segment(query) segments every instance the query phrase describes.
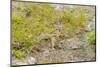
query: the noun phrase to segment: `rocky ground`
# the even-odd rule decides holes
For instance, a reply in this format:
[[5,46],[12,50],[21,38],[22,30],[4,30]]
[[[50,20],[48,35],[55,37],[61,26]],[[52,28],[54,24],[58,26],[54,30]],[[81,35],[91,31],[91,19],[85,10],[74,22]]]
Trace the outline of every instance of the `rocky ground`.
[[13,58],[14,61],[13,62],[14,66],[16,63],[16,65],[20,65],[33,64],[41,64],[56,63],[60,63],[67,62],[65,63],[70,62],[75,62],[90,61],[95,61],[96,60],[95,51],[95,45],[91,45],[85,44],[87,43],[83,40],[82,42],[82,39],[78,37],[74,37],[72,38],[63,40],[63,43],[57,45],[60,46],[55,48],[56,49],[49,49],[51,48],[47,49],[44,47],[45,48],[40,48],[42,49],[40,50],[45,49],[44,51],[36,54],[32,54],[30,57],[30,55],[25,58],[25,59],[21,60],[14,58],[16,59]]
[[[40,50],[43,52],[39,52],[34,54],[34,53],[30,55],[27,55],[24,59],[20,59],[13,57],[12,58],[12,65],[21,65],[36,64],[41,64],[56,63],[60,63],[67,62],[65,63],[71,62],[75,62],[90,61],[95,61],[96,59],[96,50],[95,52],[96,46],[94,45],[88,45],[85,41],[85,35],[87,34],[82,34],[84,35],[79,35],[74,37],[62,40],[61,41],[60,43],[55,46],[55,49],[51,49],[50,47],[44,45],[42,46],[37,47],[41,49]],[[93,30],[95,26],[92,25],[95,25],[95,20],[93,17],[93,21],[90,23],[88,27],[89,27],[89,31],[92,31],[92,28]]]
[[57,48],[53,50],[51,49],[52,50],[47,50],[42,53],[41,53],[36,56],[37,62],[35,63],[39,64],[52,63],[70,62],[74,62],[89,61],[94,61],[95,59],[95,45],[88,45],[84,42],[80,41],[76,38],[77,39],[73,38],[70,39],[64,42],[67,44],[64,44],[64,47],[63,44],[59,44],[63,46],[59,48],[61,49],[57,49]]

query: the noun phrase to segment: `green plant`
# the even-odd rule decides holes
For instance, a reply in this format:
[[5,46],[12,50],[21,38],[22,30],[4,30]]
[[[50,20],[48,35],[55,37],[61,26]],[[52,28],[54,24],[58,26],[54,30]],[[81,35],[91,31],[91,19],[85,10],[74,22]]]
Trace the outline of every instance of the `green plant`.
[[86,39],[87,43],[91,45],[94,45],[96,42],[95,31],[88,33]]
[[[24,46],[18,50],[14,48],[12,49],[14,49],[13,53],[14,51],[14,56],[17,56],[18,57],[24,55],[23,51],[22,51],[23,47],[24,49],[29,49],[29,47],[34,46],[40,45],[42,43],[40,38],[38,37],[43,33],[48,33],[50,34],[55,33],[59,30],[58,28],[62,27],[64,28],[60,31],[64,31],[63,33],[66,35],[68,35],[68,37],[75,36],[76,31],[77,32],[80,34],[86,29],[86,21],[88,21],[88,19],[91,19],[94,13],[94,12],[88,9],[84,9],[83,7],[79,7],[77,6],[73,8],[68,8],[64,7],[57,10],[51,5],[47,4],[31,3],[22,3],[20,2],[21,5],[17,5],[17,8],[14,8],[12,12],[12,41],[13,41],[12,43],[16,41],[18,42],[22,42]],[[14,6],[16,7],[16,3]],[[18,55],[15,53],[19,53]],[[13,46],[15,46],[14,43]],[[22,55],[20,53],[22,52]],[[85,8],[87,8],[86,6]],[[80,33],[78,32],[82,32]],[[18,9],[19,8],[21,9]]]
[[25,54],[25,52],[20,50],[14,50],[13,48],[12,53],[12,55],[20,59],[24,58]]
[[[63,16],[61,18],[61,22],[64,24],[65,28],[64,28],[68,34],[66,34],[70,36],[70,37],[75,35],[77,33],[81,33],[85,31],[86,27],[86,18],[85,14],[89,14],[82,11],[79,9],[80,11],[75,10],[77,9],[73,9],[71,10],[64,10],[63,12]],[[78,14],[77,15],[77,13],[78,13]]]

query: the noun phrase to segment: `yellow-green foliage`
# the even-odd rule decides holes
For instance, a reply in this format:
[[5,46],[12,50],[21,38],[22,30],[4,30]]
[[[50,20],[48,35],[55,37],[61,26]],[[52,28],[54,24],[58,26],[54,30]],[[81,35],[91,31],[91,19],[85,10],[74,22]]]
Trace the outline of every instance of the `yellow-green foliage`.
[[[55,10],[51,5],[47,4],[31,3],[27,3],[17,2],[15,3],[20,3],[20,5],[14,5],[14,6],[12,13],[12,36],[13,41],[17,41],[24,42],[24,47],[22,48],[28,48],[33,45],[37,45],[42,44],[39,42],[41,42],[39,38],[39,35],[44,32],[50,33],[51,34],[56,31],[56,29],[55,25],[60,22],[62,25],[64,33],[66,33],[66,35],[72,36],[76,34],[74,33],[84,32],[84,31],[86,28],[86,20],[87,22],[89,18],[90,20],[94,14],[93,11],[92,11],[88,9],[82,9],[83,7],[68,8],[69,9],[62,8],[58,10]],[[18,51],[14,50],[13,53],[16,57],[23,56],[24,53],[20,54],[20,51]],[[15,53],[19,53],[18,55]],[[86,7],[84,7],[84,8],[88,8]],[[12,3],[14,4],[14,2]],[[18,9],[19,8],[21,9]]]
[[[90,11],[88,9],[86,10],[86,9],[81,9],[83,8],[74,7],[76,8],[65,10],[63,10],[63,16],[61,18],[62,23],[66,24],[64,25],[65,27],[65,29],[68,34],[68,35],[72,35],[72,36],[77,33],[81,33],[85,31],[87,27],[86,28],[87,21],[88,21],[93,18],[94,13],[90,13],[92,12]],[[87,10],[89,12],[86,12]],[[87,16],[88,15],[90,16]]]
[[87,43],[91,45],[94,45],[96,42],[96,36],[95,38],[96,34],[95,36],[95,31],[88,33],[86,39]]
[[24,58],[25,54],[25,52],[20,50],[14,50],[13,48],[12,53],[12,55],[20,59]]

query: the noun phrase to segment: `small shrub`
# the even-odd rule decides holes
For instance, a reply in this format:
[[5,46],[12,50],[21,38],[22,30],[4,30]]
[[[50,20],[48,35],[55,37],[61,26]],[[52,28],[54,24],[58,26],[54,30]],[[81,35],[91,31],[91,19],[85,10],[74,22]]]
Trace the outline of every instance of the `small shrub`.
[[25,56],[25,52],[20,50],[12,50],[12,55],[20,59],[21,59]]
[[95,32],[95,31],[88,33],[86,39],[87,43],[91,45],[94,45],[96,41]]

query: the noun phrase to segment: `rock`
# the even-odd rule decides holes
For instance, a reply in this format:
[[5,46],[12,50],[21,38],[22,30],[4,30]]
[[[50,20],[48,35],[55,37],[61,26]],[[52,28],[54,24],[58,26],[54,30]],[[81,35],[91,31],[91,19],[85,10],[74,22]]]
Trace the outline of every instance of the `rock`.
[[90,23],[88,25],[88,31],[90,31],[90,32],[94,30],[95,28],[95,16]]
[[31,56],[27,56],[26,58],[20,59],[13,57],[12,58],[12,65],[27,65],[32,64],[36,64],[36,59],[35,58]]
[[36,59],[35,58],[30,56],[31,57],[27,57],[26,59],[26,63],[31,64],[35,64],[36,63]]
[[77,49],[81,48],[82,45],[80,40],[78,40],[80,39],[75,37],[73,38],[72,38],[65,40],[64,44],[60,45],[64,47],[64,49]]

